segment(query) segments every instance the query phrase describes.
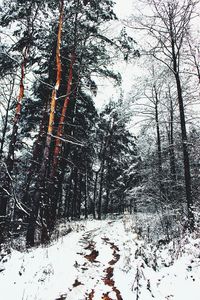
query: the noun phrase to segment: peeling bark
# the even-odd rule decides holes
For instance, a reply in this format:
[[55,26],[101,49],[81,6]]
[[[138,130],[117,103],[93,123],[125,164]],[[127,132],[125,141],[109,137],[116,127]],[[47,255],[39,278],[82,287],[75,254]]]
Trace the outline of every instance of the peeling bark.
[[7,166],[9,173],[12,172],[14,164],[14,154],[16,145],[18,130],[19,122],[21,114],[22,98],[23,100],[24,94],[24,88],[25,72],[27,60],[27,58],[29,50],[29,45],[26,45],[23,50],[23,58],[21,66],[21,71],[20,84],[19,93],[17,98],[17,102],[14,120],[13,122],[13,126],[11,138],[9,146],[9,149],[7,159]]
[[57,93],[59,89],[61,81],[61,72],[62,74],[61,65],[60,51],[61,43],[61,37],[63,20],[64,8],[64,1],[60,0],[60,10],[58,30],[57,38],[56,57],[56,66],[57,70],[56,83],[52,93],[50,105],[50,112],[48,125],[47,134],[43,155],[43,159],[42,164],[40,169],[37,183],[36,183],[33,207],[29,221],[29,225],[28,227],[26,241],[27,239],[27,246],[34,246],[34,237],[36,221],[38,217],[39,208],[42,215],[41,214],[42,233],[43,237],[48,238],[48,230],[47,226],[49,222],[49,205],[48,200],[44,192],[45,184],[45,180],[50,153],[50,148],[52,136],[51,137],[54,127],[54,123],[56,107]]

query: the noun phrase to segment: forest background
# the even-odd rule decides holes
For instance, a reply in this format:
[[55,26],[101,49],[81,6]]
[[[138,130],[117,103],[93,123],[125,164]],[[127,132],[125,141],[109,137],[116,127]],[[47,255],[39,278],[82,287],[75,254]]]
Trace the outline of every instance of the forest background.
[[[97,1],[93,0],[47,1],[36,0],[26,1],[2,1],[0,9],[1,40],[0,53],[1,80],[0,101],[1,105],[0,174],[0,241],[1,245],[7,239],[22,235],[26,236],[26,247],[33,246],[37,243],[48,243],[57,223],[64,218],[70,220],[92,217],[100,219],[111,214],[120,214],[127,210],[131,213],[144,212],[158,214],[164,236],[168,240],[186,230],[193,231],[198,226],[199,218],[199,86],[200,80],[199,57],[199,1],[161,1],[151,0],[135,2],[130,16],[122,21],[118,20],[114,10],[114,2],[110,0]],[[99,111],[94,103],[106,103]],[[127,69],[123,77],[118,71],[123,69],[125,65]],[[119,92],[111,92],[110,81],[114,90]],[[105,84],[110,85],[106,90]]]

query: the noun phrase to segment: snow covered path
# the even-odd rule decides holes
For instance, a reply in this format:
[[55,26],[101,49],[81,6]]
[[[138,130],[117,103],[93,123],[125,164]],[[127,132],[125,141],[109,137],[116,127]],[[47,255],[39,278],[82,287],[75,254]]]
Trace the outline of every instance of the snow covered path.
[[184,300],[188,299],[199,300],[200,290],[200,239],[188,240],[183,249],[182,253],[171,244],[158,251],[142,241],[137,239],[137,235],[134,231],[134,221],[126,216],[121,220],[89,221],[75,222],[71,224],[73,231],[60,239],[50,246],[33,249],[25,253],[14,250],[0,262],[0,283],[1,299],[12,300],[107,300]]
[[[115,278],[115,275],[120,273],[119,266],[119,262],[121,258],[122,245],[128,238],[130,241],[130,231],[128,237],[122,220],[114,221],[98,221],[77,223],[74,227],[72,232],[64,237],[60,238],[55,244],[45,248],[37,248],[24,253],[13,250],[10,256],[5,258],[2,265],[3,270],[0,274],[0,283],[1,295],[8,300],[12,300],[14,295],[15,300],[59,300],[63,299],[76,300],[116,299],[117,300],[124,299],[121,293]],[[117,279],[121,284],[126,281],[123,277]]]
[[[88,300],[97,299],[114,299],[121,300],[122,298],[119,291],[115,285],[113,278],[114,269],[115,265],[120,258],[119,250],[118,246],[107,237],[107,233],[105,237],[105,228],[99,228],[94,230],[88,231],[83,235],[79,243],[81,247],[81,252],[78,252],[79,257],[77,257],[77,261],[75,262],[75,266],[77,269],[77,277],[74,282],[72,288],[68,291],[70,292],[57,299],[67,298],[65,299],[90,299]],[[112,229],[112,223],[114,222],[110,222],[105,225],[109,225]]]

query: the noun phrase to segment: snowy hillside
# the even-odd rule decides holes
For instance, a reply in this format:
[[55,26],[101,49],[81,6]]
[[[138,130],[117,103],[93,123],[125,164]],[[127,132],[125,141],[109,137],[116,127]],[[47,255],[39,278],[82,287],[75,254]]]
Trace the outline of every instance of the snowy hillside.
[[0,281],[1,299],[13,300],[57,300],[61,299],[76,300],[94,299],[131,300],[137,299],[146,300],[152,299],[161,300],[167,299],[180,300],[199,300],[200,290],[200,239],[185,236],[182,240],[165,245],[152,245],[145,242],[137,235],[132,217],[127,215],[118,220],[86,221],[69,224],[73,230],[65,236],[60,238],[50,246],[36,248],[25,253],[13,250],[1,259],[0,268]]

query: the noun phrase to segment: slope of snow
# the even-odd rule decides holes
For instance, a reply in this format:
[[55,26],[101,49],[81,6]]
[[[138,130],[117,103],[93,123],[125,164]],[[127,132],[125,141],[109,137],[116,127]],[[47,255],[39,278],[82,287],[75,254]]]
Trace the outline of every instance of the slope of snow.
[[135,231],[133,219],[126,214],[121,220],[85,221],[74,223],[72,232],[56,241],[51,245],[30,250],[24,253],[14,250],[0,262],[0,287],[1,299],[13,300],[54,300],[59,299],[78,300],[93,299],[132,300],[136,299],[147,300],[153,299],[158,300],[170,299],[177,300],[199,300],[200,290],[200,239],[196,238],[186,237],[179,242],[160,247],[146,243],[139,238]]

